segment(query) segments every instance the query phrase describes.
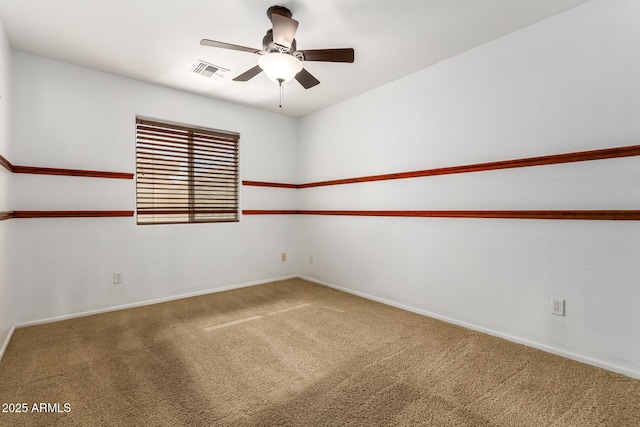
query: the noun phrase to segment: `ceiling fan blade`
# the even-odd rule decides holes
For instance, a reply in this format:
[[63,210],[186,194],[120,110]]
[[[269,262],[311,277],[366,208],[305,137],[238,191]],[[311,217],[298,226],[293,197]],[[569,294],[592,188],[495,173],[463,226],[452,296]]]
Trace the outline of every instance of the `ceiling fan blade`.
[[302,50],[297,52],[302,52],[305,61],[339,62],[352,63],[354,62],[354,48],[340,48],[338,49],[330,49],[308,50]]
[[273,28],[273,41],[280,45],[290,48],[294,39],[299,22],[295,20],[279,14],[273,13],[271,17]]
[[207,39],[202,39],[200,43],[201,45],[206,46],[221,48],[239,51],[248,52],[250,53],[261,54],[265,52],[260,49],[257,49],[248,47],[231,44]]
[[316,79],[313,75],[303,68],[294,78],[306,89],[308,89],[317,85],[321,82]]
[[258,66],[256,64],[256,66],[252,68],[240,75],[234,78],[233,81],[247,81],[251,79],[260,73],[263,70]]

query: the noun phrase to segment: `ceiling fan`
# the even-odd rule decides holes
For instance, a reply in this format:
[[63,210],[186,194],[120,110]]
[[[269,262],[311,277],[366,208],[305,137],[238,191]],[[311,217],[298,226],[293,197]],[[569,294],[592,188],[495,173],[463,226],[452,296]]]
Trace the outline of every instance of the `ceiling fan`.
[[260,55],[257,65],[234,78],[233,81],[247,81],[264,71],[269,78],[279,84],[282,98],[282,84],[295,78],[306,90],[320,83],[316,78],[303,67],[302,61],[340,62],[349,63],[354,63],[354,48],[303,50],[297,50],[295,36],[299,22],[291,18],[293,13],[284,6],[272,6],[267,11],[267,15],[272,23],[272,29],[269,29],[263,39],[263,49],[258,49],[217,41],[206,39],[201,40],[201,45],[252,53]]

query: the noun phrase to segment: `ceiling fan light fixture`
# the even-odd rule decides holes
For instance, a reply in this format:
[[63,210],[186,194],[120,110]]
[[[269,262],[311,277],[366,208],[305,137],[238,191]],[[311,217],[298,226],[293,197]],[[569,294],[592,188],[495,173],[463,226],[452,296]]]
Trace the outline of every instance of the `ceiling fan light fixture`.
[[261,56],[258,61],[258,65],[265,73],[269,79],[280,84],[291,81],[303,68],[302,62],[297,58],[289,54],[277,52],[272,52]]

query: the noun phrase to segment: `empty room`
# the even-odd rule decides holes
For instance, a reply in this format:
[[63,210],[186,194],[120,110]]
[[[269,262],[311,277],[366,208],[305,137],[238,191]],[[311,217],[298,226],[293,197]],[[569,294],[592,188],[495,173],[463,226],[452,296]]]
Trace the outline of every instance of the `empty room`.
[[640,2],[633,0],[420,0],[162,1],[140,0],[0,0],[0,426],[264,425],[591,426],[640,426]]

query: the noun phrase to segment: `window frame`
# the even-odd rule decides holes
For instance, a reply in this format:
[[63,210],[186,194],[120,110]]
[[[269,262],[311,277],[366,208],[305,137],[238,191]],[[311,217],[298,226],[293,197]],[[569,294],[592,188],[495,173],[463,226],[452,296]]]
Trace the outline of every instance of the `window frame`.
[[240,215],[239,202],[239,133],[138,116],[136,116],[135,140],[136,146],[136,225],[194,224],[226,222],[239,222]]

